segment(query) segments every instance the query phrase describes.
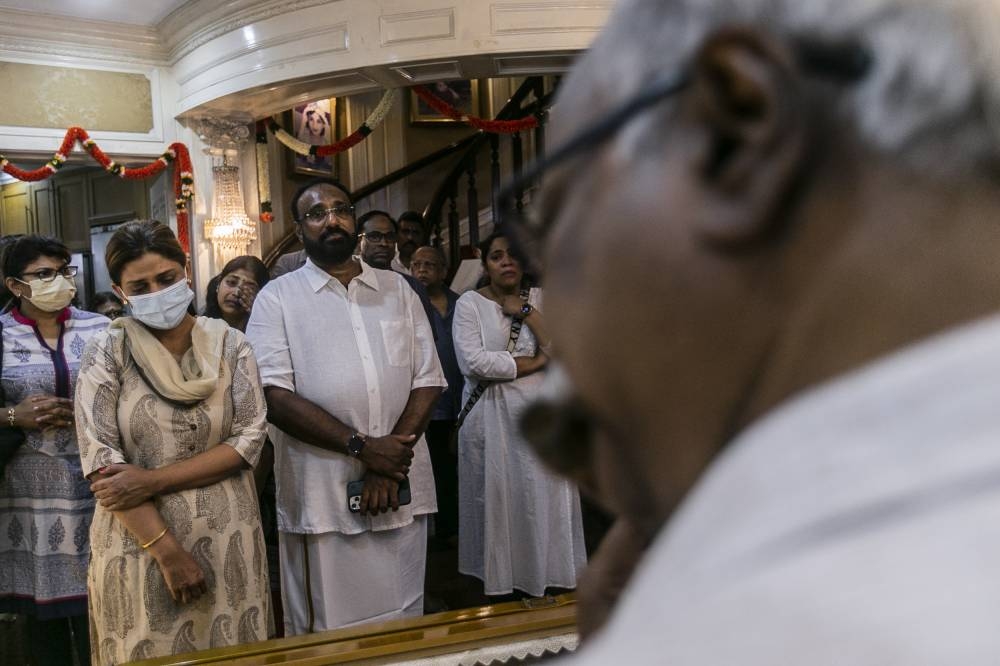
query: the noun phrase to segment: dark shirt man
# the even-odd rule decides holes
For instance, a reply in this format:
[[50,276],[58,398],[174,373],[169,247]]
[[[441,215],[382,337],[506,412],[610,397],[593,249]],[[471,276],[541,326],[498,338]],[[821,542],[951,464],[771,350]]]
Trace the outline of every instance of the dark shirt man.
[[459,296],[444,284],[447,273],[445,254],[438,248],[426,246],[418,249],[413,254],[410,266],[414,277],[425,286],[432,306],[430,322],[435,333],[435,342],[438,354],[448,385],[438,401],[426,434],[434,472],[439,510],[435,525],[438,539],[445,540],[457,535],[458,519],[457,490],[457,456],[450,448],[451,435],[461,406],[461,399],[464,380],[458,365],[452,337],[452,325],[455,305]]
[[411,259],[417,248],[427,245],[430,240],[421,214],[416,211],[406,211],[399,216],[397,227],[398,239],[398,262],[400,266],[396,268],[400,272],[412,274]]

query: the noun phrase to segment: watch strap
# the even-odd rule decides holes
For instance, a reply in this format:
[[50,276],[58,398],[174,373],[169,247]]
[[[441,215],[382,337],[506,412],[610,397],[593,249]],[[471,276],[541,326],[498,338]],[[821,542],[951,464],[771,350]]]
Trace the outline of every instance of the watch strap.
[[347,443],[348,454],[352,457],[358,457],[365,446],[367,438],[359,432],[355,432],[349,439]]

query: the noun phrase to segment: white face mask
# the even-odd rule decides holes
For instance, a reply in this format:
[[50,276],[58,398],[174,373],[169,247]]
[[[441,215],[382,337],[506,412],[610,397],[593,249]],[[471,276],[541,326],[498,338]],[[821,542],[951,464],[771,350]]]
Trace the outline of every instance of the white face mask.
[[37,278],[26,282],[18,280],[31,288],[31,296],[24,297],[36,307],[45,312],[57,312],[62,310],[70,304],[77,291],[74,280],[58,274],[52,281],[45,282]]
[[162,330],[172,329],[181,323],[195,294],[190,288],[185,278],[173,285],[154,293],[128,297],[127,309],[129,315],[151,328]]

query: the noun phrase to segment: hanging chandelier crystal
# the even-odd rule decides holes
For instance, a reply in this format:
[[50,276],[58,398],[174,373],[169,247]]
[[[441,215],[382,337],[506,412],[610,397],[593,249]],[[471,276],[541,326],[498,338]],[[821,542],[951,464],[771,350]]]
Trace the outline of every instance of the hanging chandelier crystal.
[[213,157],[219,162],[213,166],[214,198],[213,217],[204,220],[204,236],[212,243],[217,268],[221,269],[229,260],[247,253],[249,244],[257,239],[256,227],[246,213],[240,184],[239,169],[234,163],[238,151],[227,148],[220,157]]

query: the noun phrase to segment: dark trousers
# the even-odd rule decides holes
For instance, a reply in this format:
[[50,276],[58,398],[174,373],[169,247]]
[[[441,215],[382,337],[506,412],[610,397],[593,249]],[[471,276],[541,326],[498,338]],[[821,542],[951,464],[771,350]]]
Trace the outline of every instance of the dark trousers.
[[458,496],[457,455],[450,450],[451,435],[455,424],[455,420],[432,420],[425,433],[431,459],[436,488],[438,512],[435,518],[435,536],[444,539],[457,535],[458,531]]

